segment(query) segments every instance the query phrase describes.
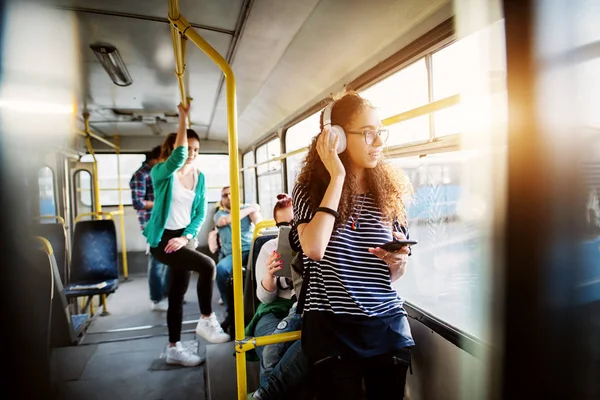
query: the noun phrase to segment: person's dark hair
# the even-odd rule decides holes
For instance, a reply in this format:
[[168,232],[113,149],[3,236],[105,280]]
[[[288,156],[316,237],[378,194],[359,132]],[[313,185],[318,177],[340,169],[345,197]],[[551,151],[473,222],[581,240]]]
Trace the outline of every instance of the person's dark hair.
[[154,159],[156,160],[160,159],[161,151],[161,147],[160,145],[155,147],[152,150],[146,153],[146,161],[149,161]]
[[[402,224],[406,224],[406,212],[403,196],[412,192],[412,186],[405,175],[399,173],[388,162],[381,160],[376,167],[365,171],[369,191],[373,196],[375,204],[380,205],[382,216],[385,223],[392,223],[396,220]],[[313,213],[320,204],[330,181],[330,176],[319,156],[316,146],[319,133],[313,139],[309,147],[308,153],[302,165],[301,171],[297,179],[297,183],[305,187],[308,192]],[[350,91],[334,102],[331,112],[331,125],[339,125],[345,129],[349,127],[355,115],[365,109],[375,108],[369,101],[361,97],[357,92]],[[336,228],[345,225],[355,207],[354,196],[358,192],[356,177],[350,173],[350,158],[345,150],[340,154],[340,158],[347,172],[338,209],[340,216],[336,221]],[[321,132],[323,129],[323,112],[321,112],[320,121]]]
[[[177,133],[170,133],[167,137],[162,145],[161,150],[160,161],[163,162],[167,160],[171,154],[173,150],[177,135]],[[187,129],[187,136],[188,140],[193,139],[200,141],[199,135],[195,131],[191,129]]]
[[289,195],[285,193],[282,193],[277,195],[277,200],[278,200],[275,205],[273,211],[273,212],[274,219],[278,210],[293,206],[292,205],[292,199]]

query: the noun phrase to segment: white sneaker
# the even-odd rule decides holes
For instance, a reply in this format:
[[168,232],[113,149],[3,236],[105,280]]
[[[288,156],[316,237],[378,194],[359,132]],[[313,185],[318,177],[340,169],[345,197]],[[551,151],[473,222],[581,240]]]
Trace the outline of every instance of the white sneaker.
[[198,356],[189,352],[182,346],[181,342],[176,342],[176,346],[172,347],[167,347],[166,354],[166,362],[169,364],[179,364],[185,366],[195,366],[199,365],[202,361],[201,357]]
[[224,332],[217,320],[216,316],[213,312],[209,318],[204,318],[200,317],[196,329],[196,333],[208,341],[214,343],[224,343],[230,341],[230,336]]
[[168,300],[166,299],[164,299],[156,303],[154,302],[152,302],[151,306],[151,310],[156,311],[167,311],[168,309]]

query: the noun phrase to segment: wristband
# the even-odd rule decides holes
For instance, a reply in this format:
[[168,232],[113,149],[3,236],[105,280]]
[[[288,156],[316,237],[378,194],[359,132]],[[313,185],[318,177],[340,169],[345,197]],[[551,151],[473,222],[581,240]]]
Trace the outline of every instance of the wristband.
[[338,219],[340,215],[339,214],[338,212],[330,208],[326,207],[318,207],[315,211],[315,213],[320,211],[323,212],[327,213],[333,216],[337,219]]

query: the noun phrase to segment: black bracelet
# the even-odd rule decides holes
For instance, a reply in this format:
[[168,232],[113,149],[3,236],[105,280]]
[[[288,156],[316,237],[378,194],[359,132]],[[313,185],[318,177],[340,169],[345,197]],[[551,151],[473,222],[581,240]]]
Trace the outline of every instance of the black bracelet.
[[334,216],[337,220],[340,216],[338,212],[330,208],[326,207],[318,207],[315,211],[315,213],[320,211],[323,212],[327,213]]

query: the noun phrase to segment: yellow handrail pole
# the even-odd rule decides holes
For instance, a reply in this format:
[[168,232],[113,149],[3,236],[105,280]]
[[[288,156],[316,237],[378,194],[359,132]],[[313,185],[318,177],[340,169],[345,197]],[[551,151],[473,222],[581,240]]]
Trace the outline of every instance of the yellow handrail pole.
[[84,217],[89,216],[95,216],[99,218],[97,219],[102,219],[103,216],[107,217],[110,219],[114,220],[113,213],[109,212],[91,212],[89,213],[84,213],[77,215],[75,219],[75,223],[76,223],[81,219]]
[[115,144],[94,133],[90,131],[87,132],[75,129],[75,133],[79,135],[84,137],[88,137],[88,136],[97,140],[103,143],[112,148],[116,148]]
[[[114,140],[115,140],[116,148],[115,149],[117,157],[117,165],[118,187],[119,214],[122,248],[122,256],[124,279],[127,280],[128,278],[128,260],[126,246],[126,237],[124,215],[124,208],[122,198],[121,172],[120,165],[120,155],[119,136],[115,135]],[[103,305],[105,305],[105,298],[103,295]]]
[[32,218],[33,220],[50,219],[56,219],[58,223],[59,223],[64,226],[65,224],[65,222],[63,218],[59,216],[53,215],[39,215],[41,216],[33,217]]
[[34,236],[34,238],[41,242],[42,246],[44,250],[49,256],[53,255],[53,249],[50,243],[45,237],[39,236]]
[[98,175],[97,162],[93,148],[89,136],[86,139],[86,145],[89,151],[93,158],[93,164],[92,168],[93,172],[92,183],[94,195],[94,202],[96,205],[96,212],[102,212],[100,201],[99,184],[98,179]]
[[93,147],[91,143],[89,132],[90,132],[89,125],[89,119],[90,115],[87,111],[83,114],[84,118],[84,122],[86,137],[86,145],[88,150],[92,156],[93,160],[93,173],[92,182],[94,190],[94,195],[96,207],[96,212],[102,212],[100,200],[100,195],[98,175],[97,161]]
[[[235,324],[235,337],[237,343],[244,339],[244,329],[242,276],[240,203],[239,182],[238,149],[236,100],[236,87],[234,74],[226,60],[201,37],[180,14],[178,0],[169,0],[169,19],[172,25],[196,45],[216,64],[222,69],[226,82],[228,133],[229,141],[230,179],[231,201],[233,273]],[[246,370],[246,359],[245,352],[236,352],[236,363],[238,398],[242,400],[246,398],[247,393]],[[175,50],[177,54],[177,45],[175,40]]]
[[253,241],[257,237],[258,237],[261,230],[266,229],[270,227],[275,227],[276,223],[274,219],[270,219],[272,220],[263,220],[257,223],[255,226],[253,234]]
[[[171,31],[174,51],[175,63],[175,73],[178,81],[182,104],[185,108],[188,105],[185,87],[183,79],[185,71],[185,52],[186,40],[182,36],[176,26],[171,25]],[[177,6],[177,14],[172,17],[176,19],[179,18],[178,5]],[[169,7],[169,17],[171,19],[173,10]],[[171,6],[171,2],[169,2],[169,6]]]
[[278,334],[249,338],[241,342],[236,343],[236,347],[235,348],[236,352],[246,352],[255,348],[268,345],[285,342],[293,341],[301,339],[301,331],[300,330]]

